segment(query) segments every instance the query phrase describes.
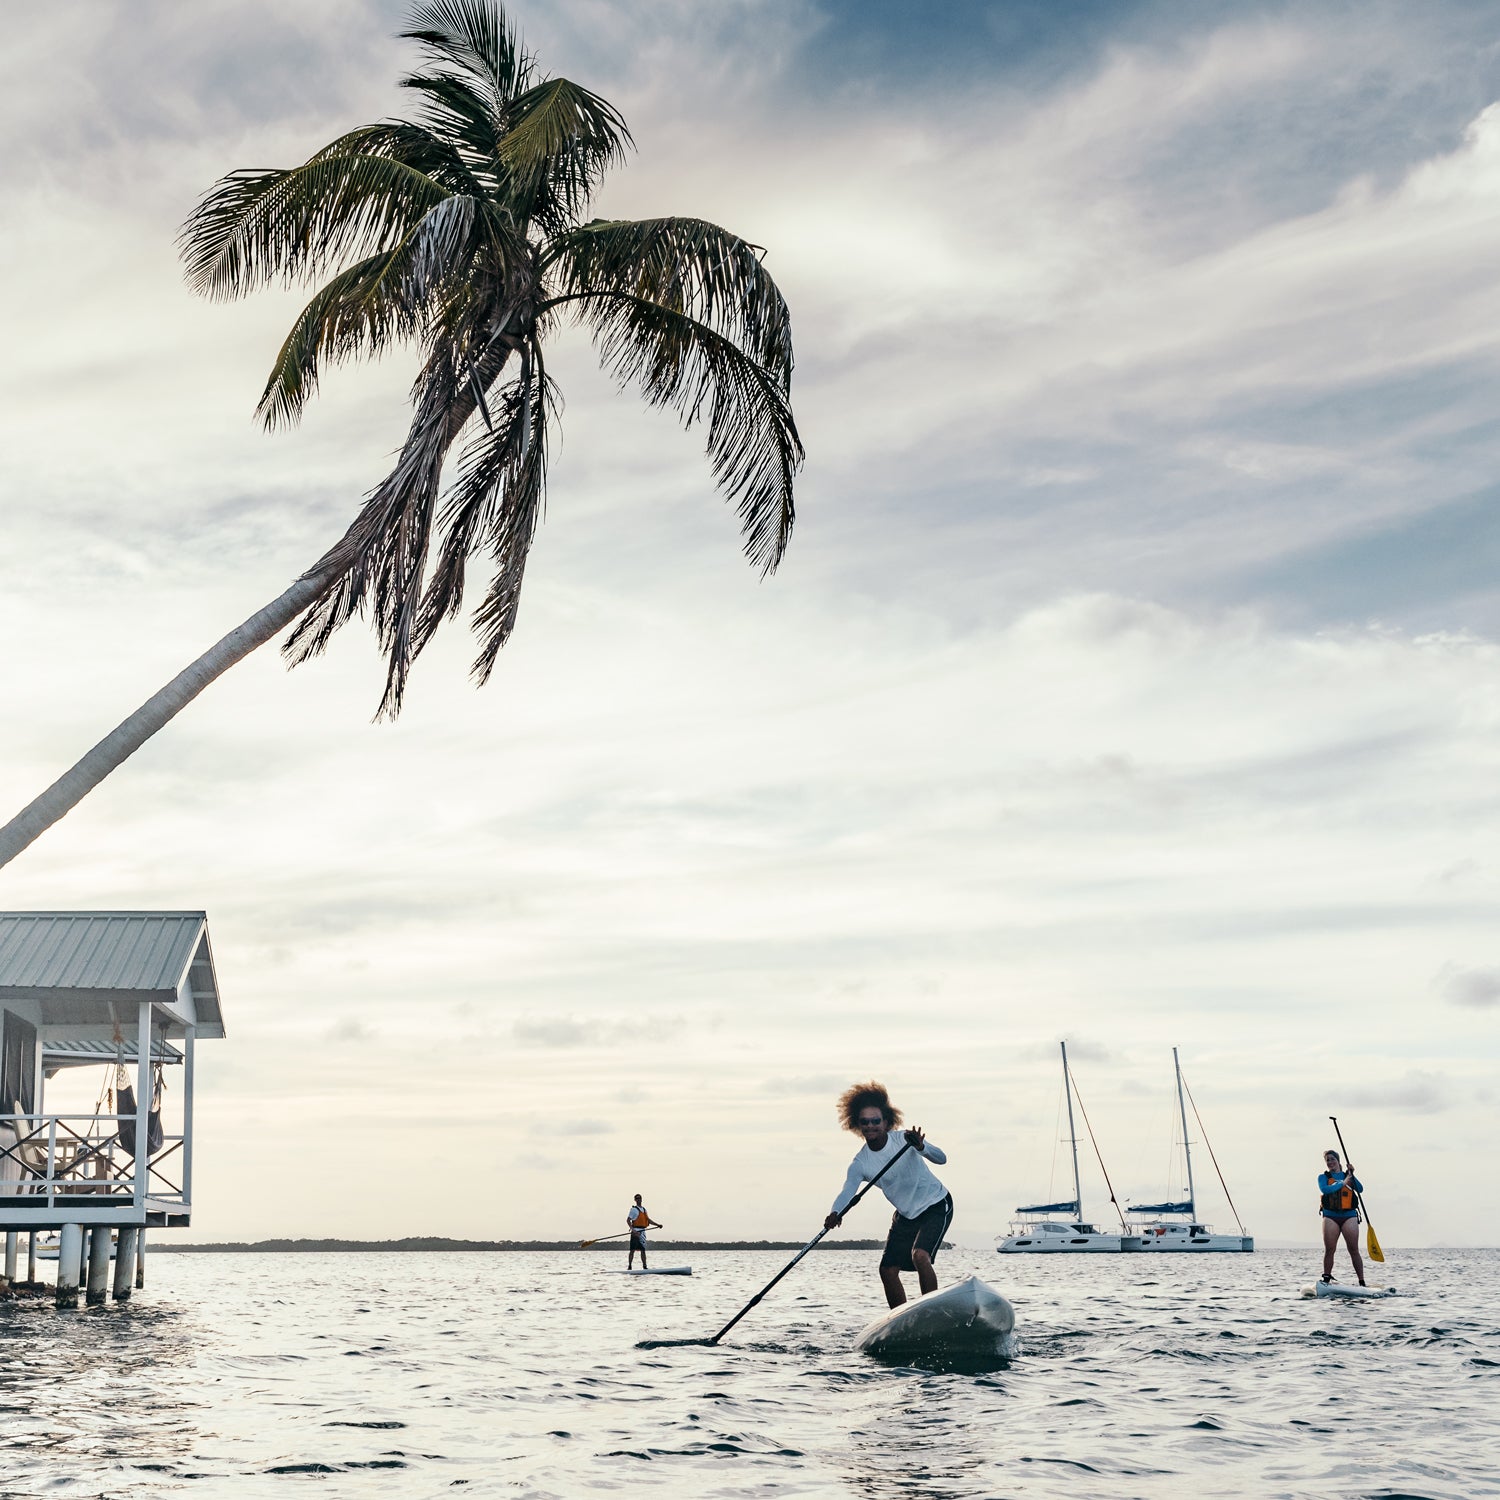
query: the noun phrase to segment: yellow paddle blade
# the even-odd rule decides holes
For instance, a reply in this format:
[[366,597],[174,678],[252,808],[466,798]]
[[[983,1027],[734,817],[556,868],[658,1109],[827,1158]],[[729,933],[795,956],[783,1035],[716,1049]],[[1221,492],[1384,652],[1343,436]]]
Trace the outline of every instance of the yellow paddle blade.
[[1373,1261],[1384,1264],[1385,1258],[1381,1246],[1372,1227],[1367,1223],[1366,1245],[1369,1258]]

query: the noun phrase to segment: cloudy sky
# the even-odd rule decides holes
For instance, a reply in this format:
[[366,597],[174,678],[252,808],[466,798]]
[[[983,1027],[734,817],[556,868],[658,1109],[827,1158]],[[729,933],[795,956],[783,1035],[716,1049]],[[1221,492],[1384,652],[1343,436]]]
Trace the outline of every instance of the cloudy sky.
[[[694,435],[602,377],[586,338],[570,333],[552,358],[568,407],[518,631],[489,687],[473,690],[461,623],[422,660],[399,723],[374,725],[382,663],[357,624],[324,659],[288,674],[270,649],[237,668],[0,877],[6,908],[207,909],[231,1036],[202,1050],[196,1239],[291,1234],[579,1237],[613,1230],[636,1189],[674,1232],[803,1238],[817,1227],[855,1143],[834,1129],[832,1097],[852,1077],[879,1076],[949,1154],[959,1238],[985,1244],[1016,1203],[1059,1189],[1057,1039],[1066,1037],[1117,1190],[1147,1200],[1173,1186],[1170,1049],[1175,1043],[1244,1222],[1264,1241],[1315,1237],[1313,1177],[1337,1112],[1387,1244],[1496,1244],[1500,1207],[1463,1183],[1497,1139],[1500,925],[1500,26],[1490,5],[828,0],[554,0],[513,10],[541,63],[606,95],[627,114],[639,151],[599,198],[600,215],[699,214],[760,243],[795,315],[797,412],[809,454],[789,558],[768,582],[749,570]],[[277,593],[340,532],[401,438],[412,355],[333,375],[298,431],[266,436],[250,415],[297,295],[215,306],[188,293],[173,240],[197,195],[232,167],[291,165],[349,126],[402,110],[396,0],[65,0],[6,12],[0,59],[0,444],[1,801],[8,816],[199,651]],[[1202,1160],[1203,1209],[1222,1228],[1234,1221]]]

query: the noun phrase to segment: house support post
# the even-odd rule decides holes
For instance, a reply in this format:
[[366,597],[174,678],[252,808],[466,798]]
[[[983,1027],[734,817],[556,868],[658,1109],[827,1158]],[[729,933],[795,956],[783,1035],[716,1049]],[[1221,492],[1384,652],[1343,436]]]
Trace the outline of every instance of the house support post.
[[86,1304],[90,1306],[102,1305],[106,1301],[109,1264],[111,1231],[107,1225],[94,1225],[90,1231],[87,1266]]
[[118,1232],[112,1290],[113,1297],[116,1302],[124,1302],[130,1299],[135,1273],[136,1245],[138,1230],[130,1227],[121,1227]]
[[183,1119],[182,1173],[182,1189],[184,1208],[190,1212],[192,1197],[193,1151],[193,1117],[195,1070],[195,1047],[196,1027],[187,1027],[184,1038]]
[[29,1286],[35,1287],[37,1268],[36,1264],[37,1258],[37,1236],[36,1231],[30,1231],[28,1235],[28,1259],[27,1282]]
[[8,1286],[13,1286],[16,1280],[18,1257],[19,1236],[16,1231],[7,1231],[5,1238],[4,1279]]
[[144,1289],[145,1281],[146,1233],[144,1228],[140,1228],[136,1234],[136,1241],[134,1283],[135,1289]]
[[76,1223],[64,1223],[60,1231],[58,1265],[55,1298],[55,1305],[59,1310],[77,1308],[83,1243],[82,1227]]

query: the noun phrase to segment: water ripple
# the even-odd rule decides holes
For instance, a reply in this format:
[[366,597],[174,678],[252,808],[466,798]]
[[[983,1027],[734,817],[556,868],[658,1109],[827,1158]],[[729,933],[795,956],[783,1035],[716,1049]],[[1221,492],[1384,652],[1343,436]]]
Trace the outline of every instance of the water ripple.
[[1310,1259],[1283,1253],[1165,1260],[944,1257],[945,1276],[975,1268],[1017,1304],[1019,1353],[988,1371],[890,1369],[850,1353],[853,1335],[878,1308],[872,1256],[823,1252],[800,1267],[797,1293],[768,1300],[721,1346],[637,1349],[641,1339],[706,1337],[763,1284],[775,1256],[699,1253],[692,1280],[603,1278],[600,1255],[152,1257],[152,1285],[138,1302],[66,1316],[38,1303],[0,1304],[0,1494],[10,1498],[299,1495],[313,1481],[321,1498],[439,1494],[569,1500],[586,1493],[776,1500],[1129,1500],[1204,1493],[1231,1500],[1464,1500],[1500,1495],[1500,1442],[1492,1418],[1500,1254],[1426,1251],[1392,1257],[1407,1295],[1374,1303],[1301,1298]]

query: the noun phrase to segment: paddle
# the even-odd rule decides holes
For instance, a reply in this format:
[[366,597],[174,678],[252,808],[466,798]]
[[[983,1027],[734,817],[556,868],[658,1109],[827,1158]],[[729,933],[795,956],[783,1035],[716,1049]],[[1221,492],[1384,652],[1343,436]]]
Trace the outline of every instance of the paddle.
[[[1378,1263],[1384,1263],[1385,1258],[1377,1237],[1363,1204],[1362,1195],[1356,1192],[1355,1196],[1357,1205],[1366,1225],[1366,1249],[1370,1259]],[[1336,1134],[1346,1161],[1348,1160],[1348,1155],[1336,1117],[1330,1116],[1330,1120],[1334,1123]]]
[[582,1241],[578,1244],[580,1249],[586,1249],[598,1243],[618,1238],[627,1236],[634,1231],[627,1230],[627,1231]]
[[[744,1317],[831,1231],[825,1227],[727,1323],[710,1339],[647,1340],[639,1342],[636,1347],[643,1348],[677,1347],[697,1345],[714,1346]],[[911,1147],[911,1142],[906,1142],[896,1154],[859,1190],[846,1207],[844,1215],[851,1211]]]

